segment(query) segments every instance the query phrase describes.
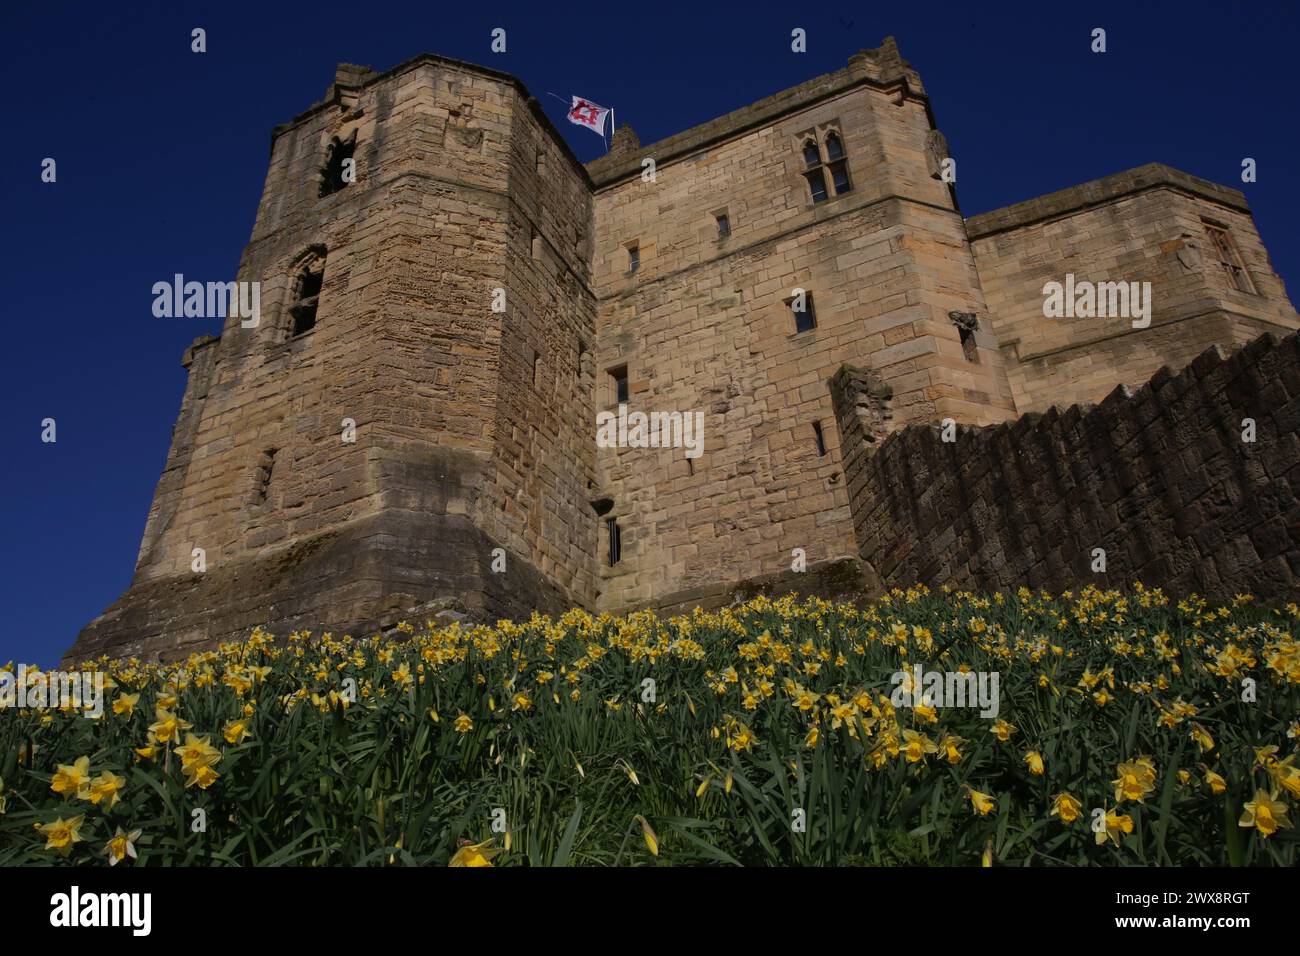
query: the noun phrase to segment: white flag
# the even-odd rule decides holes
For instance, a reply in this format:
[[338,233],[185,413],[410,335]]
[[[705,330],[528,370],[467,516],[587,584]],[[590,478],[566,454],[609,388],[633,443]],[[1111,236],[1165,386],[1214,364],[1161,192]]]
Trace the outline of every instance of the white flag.
[[568,113],[568,118],[571,122],[588,128],[604,136],[605,119],[610,110],[581,97],[572,96],[572,105]]

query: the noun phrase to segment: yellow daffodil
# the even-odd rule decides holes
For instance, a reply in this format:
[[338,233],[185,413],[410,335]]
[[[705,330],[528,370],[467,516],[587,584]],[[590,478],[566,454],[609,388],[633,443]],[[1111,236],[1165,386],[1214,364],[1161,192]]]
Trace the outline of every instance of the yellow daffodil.
[[1255,757],[1254,766],[1267,769],[1277,761],[1277,754],[1279,751],[1279,747],[1275,745],[1254,748],[1254,753]]
[[51,823],[37,826],[37,830],[47,838],[45,849],[55,851],[65,858],[69,856],[75,844],[84,841],[79,831],[84,822],[84,815],[78,815],[68,819],[58,818]]
[[1062,792],[1054,797],[1049,815],[1057,815],[1063,823],[1071,823],[1079,818],[1082,814],[1082,804],[1078,799],[1066,792]]
[[237,745],[251,736],[247,719],[233,719],[226,722],[222,730],[223,736],[228,744]]
[[990,731],[1000,742],[1007,742],[1013,734],[1017,733],[1017,728],[1008,722],[999,718],[993,722]]
[[652,855],[658,856],[659,852],[659,844],[657,835],[644,816],[638,814],[634,816],[634,820],[640,824],[645,842]]
[[1131,834],[1133,830],[1133,822],[1131,816],[1118,814],[1118,812],[1107,809],[1104,814],[1104,826],[1094,834],[1096,843],[1101,846],[1109,839],[1119,846],[1121,834]]
[[202,789],[208,789],[220,776],[211,768],[222,759],[221,752],[210,746],[209,737],[200,738],[192,734],[188,734],[185,744],[173,750],[181,760],[183,773],[186,777],[186,787],[197,785]]
[[1213,750],[1215,745],[1213,738],[1201,724],[1193,722],[1191,726],[1191,737],[1198,745],[1203,753]]
[[51,779],[51,791],[61,795],[66,799],[74,795],[80,798],[87,798],[90,782],[90,761],[88,756],[79,757],[70,765],[58,765],[56,772]]
[[1149,764],[1136,761],[1120,763],[1117,767],[1118,776],[1112,783],[1115,789],[1115,800],[1117,804],[1127,800],[1144,802],[1145,796],[1154,790],[1155,776]]
[[462,844],[449,861],[448,867],[492,867],[491,859],[504,851],[498,848],[491,848],[491,839],[478,844],[471,844],[467,841],[461,841]]
[[137,852],[133,842],[140,838],[142,831],[138,829],[127,833],[118,827],[114,837],[110,839],[105,848],[110,866],[114,866],[128,856],[133,860],[137,858]]
[[1288,814],[1288,809],[1285,804],[1277,800],[1277,792],[1270,793],[1263,790],[1257,790],[1253,800],[1244,804],[1244,811],[1239,821],[1239,827],[1255,828],[1263,838],[1268,838],[1280,829],[1292,827]]
[[938,745],[938,749],[950,764],[958,764],[963,758],[962,747],[967,741],[963,738],[953,734],[945,733],[941,738]]
[[1227,785],[1225,780],[1221,775],[1210,769],[1202,766],[1205,782],[1209,787],[1213,795],[1220,795],[1227,791]]
[[968,787],[968,795],[972,805],[973,811],[983,816],[985,816],[997,809],[997,801],[993,796]]
[[120,793],[125,787],[126,779],[109,771],[105,771],[90,782],[86,799],[96,805],[102,805],[103,810],[107,812],[113,808],[120,798]]
[[904,741],[899,751],[909,763],[921,762],[927,754],[936,753],[939,748],[929,737],[914,731],[905,729],[902,733]]
[[1286,791],[1292,798],[1300,798],[1300,770],[1294,765],[1298,755],[1294,754],[1282,760],[1278,761],[1269,769],[1269,774],[1277,785]]
[[162,744],[179,744],[181,731],[189,729],[192,725],[178,717],[162,706],[157,706],[156,711],[156,721],[149,729],[152,740]]

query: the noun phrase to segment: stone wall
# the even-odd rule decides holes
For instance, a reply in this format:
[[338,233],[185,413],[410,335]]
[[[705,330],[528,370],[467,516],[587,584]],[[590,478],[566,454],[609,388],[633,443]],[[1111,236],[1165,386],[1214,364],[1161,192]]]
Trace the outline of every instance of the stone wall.
[[[1099,401],[1117,384],[1140,385],[1163,365],[1180,369],[1213,343],[1233,349],[1267,331],[1282,334],[1300,327],[1300,322],[1279,277],[1275,274],[1243,194],[1155,163],[971,218],[967,228],[1018,411],[1044,411],[1049,405]],[[1047,282],[1064,283],[1069,273],[1079,282],[1151,282],[1150,328],[1134,328],[1129,317],[1044,317],[1044,287]],[[1240,257],[1248,291],[1233,288],[1208,229],[1222,227]]]
[[[1192,591],[1224,599],[1240,593],[1295,600],[1300,571],[1300,334],[1280,340],[1268,333],[1229,357],[1211,347],[1178,374],[1164,368],[1134,394],[1121,385],[1098,406],[1027,415],[1014,422],[987,428],[957,427],[954,442],[943,442],[939,425],[905,427],[882,441],[857,440],[845,456],[860,554],[890,586],[918,582],[983,590],[1034,587],[1057,592],[1090,584],[1127,587],[1137,580],[1180,596]],[[869,379],[835,391],[840,419],[859,419],[882,400],[870,394]],[[1243,419],[1255,420],[1255,442],[1243,442]],[[1106,572],[1092,571],[1097,547],[1105,550]]]

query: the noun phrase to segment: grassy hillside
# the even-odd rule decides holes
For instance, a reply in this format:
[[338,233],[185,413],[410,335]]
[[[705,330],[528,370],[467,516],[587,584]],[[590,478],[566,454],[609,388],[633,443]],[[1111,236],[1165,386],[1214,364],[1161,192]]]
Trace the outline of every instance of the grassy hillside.
[[[745,864],[1118,865],[1297,864],[1296,802],[1300,795],[1300,647],[1293,636],[1300,610],[1258,608],[1246,597],[1219,608],[1138,588],[1130,594],[1089,590],[1073,596],[898,592],[867,607],[761,599],[724,611],[663,620],[648,613],[616,618],[580,612],[491,627],[415,628],[400,642],[296,633],[277,643],[265,632],[176,666],[104,661],[110,685],[101,719],[66,710],[0,710],[0,864],[147,865],[448,865],[588,865]],[[893,675],[919,664],[927,671],[998,674],[997,718],[970,707],[900,707]]]

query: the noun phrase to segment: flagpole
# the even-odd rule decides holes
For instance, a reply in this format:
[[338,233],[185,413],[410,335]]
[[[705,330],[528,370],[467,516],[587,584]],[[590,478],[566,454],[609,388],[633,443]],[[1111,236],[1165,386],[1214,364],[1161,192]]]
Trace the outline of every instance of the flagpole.
[[[611,107],[610,112],[610,138],[611,144],[616,131],[615,115],[614,108]],[[607,145],[607,152],[609,151],[609,147]]]

